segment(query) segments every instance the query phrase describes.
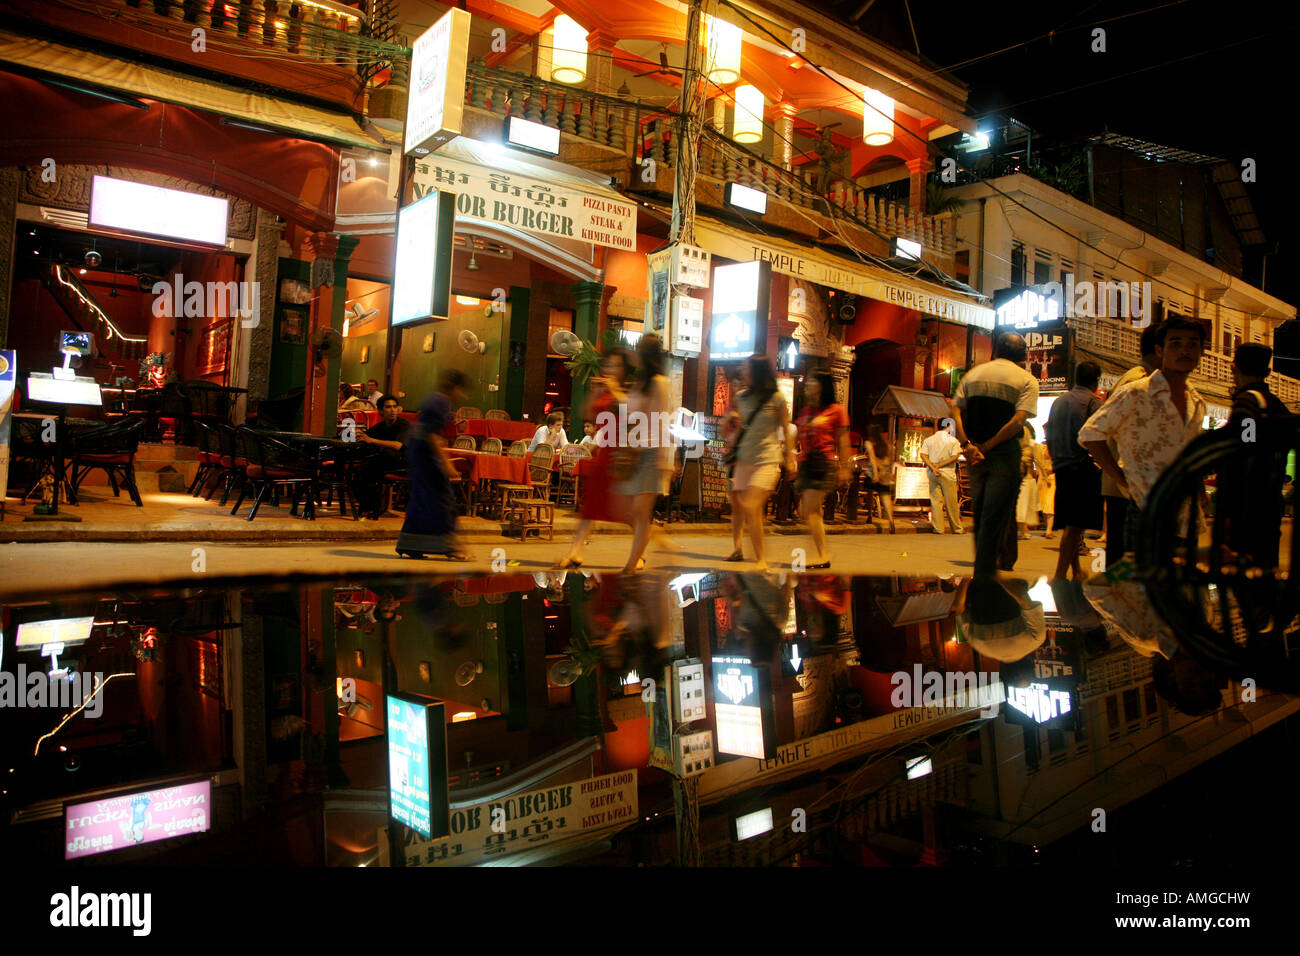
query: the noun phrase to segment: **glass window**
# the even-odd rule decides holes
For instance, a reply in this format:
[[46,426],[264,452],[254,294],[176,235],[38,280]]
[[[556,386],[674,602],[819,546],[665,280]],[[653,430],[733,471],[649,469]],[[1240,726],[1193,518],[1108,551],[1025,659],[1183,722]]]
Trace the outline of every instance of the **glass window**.
[[1141,716],[1139,704],[1139,695],[1137,689],[1135,688],[1123,691],[1123,700],[1124,718],[1126,723],[1131,723],[1138,720]]
[[1013,243],[1011,258],[1011,286],[1025,285],[1026,265],[1025,246],[1021,243]]

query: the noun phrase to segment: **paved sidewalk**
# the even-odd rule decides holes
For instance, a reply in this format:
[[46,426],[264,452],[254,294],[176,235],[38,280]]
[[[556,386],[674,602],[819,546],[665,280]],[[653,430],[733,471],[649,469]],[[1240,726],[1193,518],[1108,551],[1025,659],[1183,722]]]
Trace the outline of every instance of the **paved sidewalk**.
[[[398,558],[393,549],[395,533],[385,542],[334,541],[309,543],[266,543],[193,541],[16,543],[0,544],[0,596],[11,600],[76,590],[176,582],[192,586],[215,585],[219,578],[239,577],[260,582],[296,575],[330,575],[336,578],[376,574],[413,574],[427,576],[492,573],[495,558],[497,569],[512,573],[546,571],[568,548],[568,536],[557,536],[554,542],[506,540],[500,537],[466,543],[473,560],[462,564],[435,557],[419,561]],[[916,575],[969,575],[973,559],[972,537],[928,534],[838,535],[829,540],[833,574]],[[729,536],[680,533],[674,528],[671,539],[677,552],[651,552],[647,558],[650,571],[754,571],[754,562],[723,563],[731,545]],[[594,537],[586,549],[584,571],[613,572],[624,565],[631,539],[628,534],[605,534]],[[1060,537],[1048,542],[1038,534],[1021,543],[1016,575],[1032,579],[1053,573]],[[800,548],[807,564],[811,541],[806,535],[769,535],[764,543],[771,570],[789,572]]]

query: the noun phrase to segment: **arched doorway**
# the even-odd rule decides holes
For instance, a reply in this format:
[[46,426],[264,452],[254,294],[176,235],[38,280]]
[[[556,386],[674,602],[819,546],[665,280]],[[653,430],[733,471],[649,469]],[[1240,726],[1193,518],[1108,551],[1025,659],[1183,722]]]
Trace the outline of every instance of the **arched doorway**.
[[899,344],[885,339],[872,339],[854,346],[857,356],[850,373],[851,387],[851,420],[860,426],[865,435],[865,424],[871,421],[872,409],[886,387],[902,382],[902,357]]

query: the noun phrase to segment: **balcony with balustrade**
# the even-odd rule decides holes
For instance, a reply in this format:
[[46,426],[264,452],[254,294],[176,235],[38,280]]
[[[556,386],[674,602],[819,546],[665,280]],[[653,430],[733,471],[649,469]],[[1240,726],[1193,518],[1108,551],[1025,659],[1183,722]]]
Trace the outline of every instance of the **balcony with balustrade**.
[[[1122,364],[1137,365],[1140,361],[1140,330],[1127,323],[1105,318],[1074,316],[1067,321],[1075,334],[1075,341],[1083,347],[1109,355]],[[1197,370],[1190,378],[1193,385],[1201,387],[1208,384],[1218,390],[1230,393],[1233,389],[1232,356],[1208,349],[1203,354]],[[1281,400],[1294,410],[1300,410],[1300,381],[1274,372],[1268,378],[1269,389]]]
[[[480,60],[471,62],[467,72],[465,133],[480,139],[497,139],[503,118],[511,114],[561,129],[560,161],[612,176],[628,191],[648,201],[671,202],[678,145],[676,112],[623,97],[606,95],[551,82],[524,73],[493,67]],[[955,252],[954,225],[949,216],[928,216],[880,199],[844,180],[834,179],[826,187],[823,174],[805,169],[783,167],[777,159],[761,155],[707,128],[700,142],[695,190],[696,204],[706,216],[726,210],[722,195],[728,181],[765,191],[769,203],[760,223],[765,231],[834,244],[875,257],[888,258],[893,236],[921,243],[924,259],[950,272]]]
[[406,74],[406,51],[394,44],[392,22],[372,23],[360,5],[327,0],[0,0],[0,8],[15,31],[73,47],[90,47],[122,58],[163,65],[200,77],[236,82],[255,89],[285,92],[302,101],[326,107],[360,112],[367,82],[392,70],[395,81]]

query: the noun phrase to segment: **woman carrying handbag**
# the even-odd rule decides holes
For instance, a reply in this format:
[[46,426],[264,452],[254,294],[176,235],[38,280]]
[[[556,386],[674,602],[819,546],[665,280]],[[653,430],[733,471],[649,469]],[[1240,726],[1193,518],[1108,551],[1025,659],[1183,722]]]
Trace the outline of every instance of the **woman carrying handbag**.
[[782,449],[782,436],[790,419],[788,406],[777,389],[775,375],[771,362],[764,355],[753,355],[743,366],[744,390],[735,398],[741,428],[728,457],[731,473],[731,518],[733,537],[733,551],[725,560],[731,562],[743,561],[742,538],[747,528],[759,571],[766,571],[767,567],[763,546],[763,519],[767,500],[778,483],[782,463],[793,474],[797,469],[792,449]]

